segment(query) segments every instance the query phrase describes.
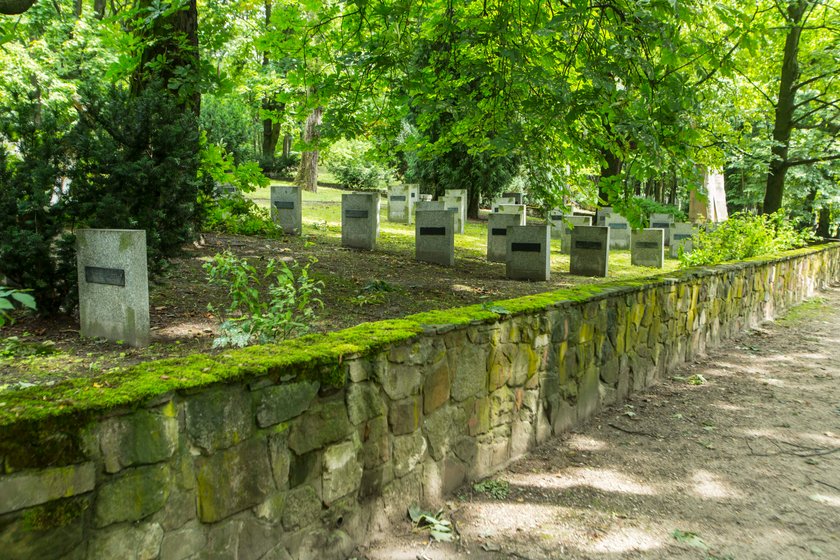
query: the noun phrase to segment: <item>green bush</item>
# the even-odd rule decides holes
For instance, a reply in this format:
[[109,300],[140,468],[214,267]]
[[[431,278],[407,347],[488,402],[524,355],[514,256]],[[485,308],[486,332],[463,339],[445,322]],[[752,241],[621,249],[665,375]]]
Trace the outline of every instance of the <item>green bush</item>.
[[272,221],[268,211],[259,207],[252,201],[238,194],[224,196],[216,201],[207,210],[204,222],[204,230],[222,233],[262,236],[272,238],[280,237],[283,230]]
[[36,310],[36,303],[34,298],[24,290],[18,290],[0,286],[0,327],[3,327],[5,324],[14,321],[9,313],[15,309],[15,301],[18,304],[31,310]]
[[244,346],[254,343],[266,343],[285,339],[308,332],[315,317],[315,308],[324,306],[318,297],[324,283],[310,279],[309,268],[313,261],[302,267],[294,263],[290,268],[286,263],[270,259],[262,273],[244,259],[240,259],[229,251],[214,256],[213,261],[204,265],[211,284],[223,286],[228,290],[230,301],[224,308],[208,307],[210,311],[219,315],[223,319],[220,327],[221,335],[214,340],[213,347]]
[[687,254],[681,250],[679,256],[681,267],[701,266],[771,254],[807,245],[814,237],[810,231],[797,231],[788,219],[779,211],[771,215],[757,215],[749,213],[736,213],[726,221],[719,224],[715,230],[709,232],[701,231],[693,237],[693,251]]
[[326,166],[342,186],[356,190],[378,190],[381,182],[387,180],[390,174],[384,167],[368,157],[370,144],[360,140],[341,140],[332,145],[326,155]]

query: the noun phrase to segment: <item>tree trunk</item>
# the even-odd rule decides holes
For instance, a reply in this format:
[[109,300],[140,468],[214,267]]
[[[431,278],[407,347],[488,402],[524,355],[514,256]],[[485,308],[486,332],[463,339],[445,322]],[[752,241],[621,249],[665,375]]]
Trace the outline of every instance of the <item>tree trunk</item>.
[[[262,100],[263,120],[262,158],[263,164],[273,168],[274,166],[275,154],[280,135],[280,125],[275,118],[275,113],[284,109],[284,104],[278,104],[272,97],[271,93],[267,92]],[[265,0],[264,4],[265,24],[265,31],[271,30],[272,5],[272,0]],[[263,52],[263,58],[262,65],[264,69],[270,65],[269,53],[267,50]]]
[[25,12],[38,1],[36,0],[0,0],[0,15],[18,15]]
[[782,207],[785,178],[788,166],[788,156],[795,106],[796,83],[800,74],[798,59],[799,44],[802,30],[801,22],[808,0],[798,0],[788,6],[787,11],[790,26],[786,38],[783,56],[778,97],[775,112],[775,118],[773,134],[773,143],[766,185],[766,189],[762,212],[768,214],[775,212]]
[[[301,153],[301,161],[295,183],[300,186],[305,190],[312,192],[317,192],[317,182],[318,160],[319,153],[317,149],[309,149]],[[303,141],[310,147],[317,147],[317,141],[319,137],[319,127],[322,121],[323,107],[316,107],[307,118],[303,131]]]
[[830,238],[831,214],[831,206],[826,205],[819,210],[817,230],[817,235],[824,238]]
[[599,205],[608,205],[612,198],[609,191],[604,184],[606,179],[611,179],[618,176],[621,172],[622,166],[622,162],[619,157],[608,150],[603,150],[602,152],[605,162],[600,171],[600,176],[598,188]]
[[292,143],[293,137],[289,134],[284,135],[282,151],[282,156],[287,162],[291,153]]
[[106,4],[105,0],[94,0],[94,11],[96,15],[96,18],[100,20],[104,18],[105,14]]
[[471,219],[478,219],[479,215],[480,195],[479,189],[467,187],[467,217]]

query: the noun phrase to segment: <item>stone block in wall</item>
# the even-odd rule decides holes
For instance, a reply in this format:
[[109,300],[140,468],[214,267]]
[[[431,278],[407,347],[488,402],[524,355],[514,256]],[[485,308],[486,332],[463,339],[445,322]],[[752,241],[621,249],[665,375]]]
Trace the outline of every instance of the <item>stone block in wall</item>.
[[308,452],[342,440],[352,434],[353,428],[350,422],[343,396],[339,394],[334,398],[317,402],[292,426],[289,438],[289,446],[296,454],[300,455]]
[[83,542],[85,526],[90,506],[90,495],[55,501],[28,509],[20,513],[6,516],[0,521],[0,555],[5,560],[53,560],[74,558],[78,547]]
[[467,418],[466,412],[461,407],[453,406],[447,406],[436,411],[424,419],[423,426],[423,431],[428,441],[430,454],[437,461],[442,460],[454,445],[465,433],[465,425]]
[[295,418],[308,409],[317,393],[319,388],[319,383],[315,381],[300,381],[302,382],[289,383],[268,387],[256,393],[257,403],[256,419],[259,427],[268,427]]
[[270,524],[277,525],[282,522],[282,516],[285,510],[285,506],[287,495],[287,491],[279,491],[272,494],[264,501],[253,508],[254,515],[259,519],[264,521]]
[[322,503],[315,489],[309,485],[303,485],[290,491],[287,495],[285,508],[282,520],[283,527],[288,530],[292,530],[307,526],[318,520],[322,510]]
[[166,463],[127,470],[109,479],[99,486],[95,502],[94,524],[98,527],[104,527],[114,523],[140,520],[162,509],[169,497],[171,485],[171,471]]
[[389,463],[385,463],[376,467],[365,469],[361,480],[359,498],[365,498],[380,495],[383,488],[392,482],[395,478],[393,464]]
[[160,558],[168,560],[186,560],[194,556],[197,551],[205,550],[206,540],[206,529],[202,524],[197,521],[192,521],[177,530],[165,533],[163,537],[160,549]]
[[269,452],[272,474],[275,484],[278,489],[286,489],[289,485],[289,478],[291,459],[288,447],[288,431],[283,430],[271,434],[268,438]]
[[429,414],[436,410],[449,401],[450,395],[450,374],[447,360],[438,360],[440,361],[430,367],[430,373],[426,375],[423,386],[423,410],[425,414]]
[[328,506],[346,495],[355,493],[360,487],[363,470],[358,458],[359,444],[353,440],[330,446],[324,452],[323,458],[322,491],[323,502]]
[[140,410],[128,415],[107,419],[100,427],[100,445],[106,472],[113,473],[130,466],[155,463],[168,459],[172,456],[178,444],[178,426],[175,405],[171,402],[157,411]]
[[484,478],[497,470],[507,463],[510,458],[510,426],[500,426],[478,438],[475,460],[468,467],[469,478],[474,479]]
[[426,455],[427,447],[427,443],[420,430],[411,434],[395,437],[393,444],[393,451],[394,473],[397,478],[403,477],[415,470],[418,464],[422,462]]
[[482,347],[472,344],[465,344],[460,347],[454,347],[447,352],[449,363],[449,369],[451,373],[451,399],[460,402],[472,397],[482,396],[486,392],[487,382],[487,353]]
[[354,425],[358,425],[365,421],[385,414],[385,403],[380,395],[378,386],[372,383],[350,383],[347,388],[346,399],[348,413],[350,421]]
[[536,445],[536,437],[534,425],[530,422],[517,419],[512,422],[510,442],[510,458],[516,458],[521,457]]
[[398,400],[419,393],[422,380],[422,374],[419,366],[403,364],[393,364],[383,360],[376,363],[375,374],[387,396],[393,400]]
[[186,423],[187,431],[193,443],[205,454],[210,454],[216,450],[230,447],[248,439],[255,430],[250,394],[242,388],[234,387],[227,387],[195,395],[186,401]]
[[391,440],[389,432],[387,420],[385,416],[380,416],[372,419],[360,427],[359,436],[362,443],[362,455],[364,466],[367,468],[376,467],[391,459]]
[[158,522],[166,532],[174,531],[191,521],[196,519],[197,515],[196,504],[196,496],[194,492],[181,490],[170,491],[170,495],[164,507],[159,513],[152,517],[152,521]]
[[261,503],[274,489],[271,466],[269,462],[268,445],[264,438],[255,438],[232,448],[220,451],[208,457],[201,457],[196,460],[196,470],[199,518],[206,523],[212,523],[223,519],[233,514]]
[[136,525],[122,526],[96,532],[90,541],[88,549],[88,558],[95,559],[148,560],[153,560],[159,557],[164,533],[162,528],[156,523],[145,523]]
[[467,409],[471,412],[467,423],[469,435],[474,436],[487,432],[490,428],[490,400],[488,396],[473,400],[469,405]]
[[95,486],[95,465],[91,462],[81,464],[37,470],[29,470],[0,477],[0,514],[6,513],[60,499],[90,492]]
[[494,428],[503,425],[510,424],[513,418],[514,404],[514,393],[509,387],[505,386],[493,392],[490,396],[490,426]]
[[422,395],[418,394],[392,403],[389,408],[388,418],[391,431],[394,435],[403,435],[412,433],[419,428],[422,416],[423,399]]

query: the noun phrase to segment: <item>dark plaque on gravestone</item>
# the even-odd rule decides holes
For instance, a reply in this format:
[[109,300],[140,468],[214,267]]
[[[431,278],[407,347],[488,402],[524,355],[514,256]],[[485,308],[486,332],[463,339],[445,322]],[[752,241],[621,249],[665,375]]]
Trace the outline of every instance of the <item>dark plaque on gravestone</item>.
[[360,218],[367,219],[369,214],[367,210],[345,210],[345,218]]
[[420,235],[440,236],[444,236],[446,233],[446,227],[420,227]]
[[85,279],[87,283],[109,285],[125,287],[125,270],[121,269],[86,266],[85,267]]
[[674,239],[677,240],[682,240],[686,239],[691,238],[691,234],[674,234]]
[[628,228],[628,224],[624,223],[612,223],[608,226],[612,229],[626,229]]
[[460,208],[458,207],[450,207],[445,210],[447,210],[451,212],[459,212],[460,210]]
[[563,215],[552,215],[551,218],[551,220],[556,221],[562,220],[563,219]]
[[598,250],[602,249],[603,244],[599,241],[576,240],[575,244],[575,248],[577,249],[594,250]]
[[670,223],[666,222],[664,223],[654,223],[650,226],[653,228],[660,228],[669,229],[670,225]]
[[506,228],[492,228],[492,235],[497,236],[506,236],[507,230],[506,232]]
[[516,252],[535,252],[539,253],[541,251],[542,243],[515,243],[517,242],[511,244],[511,251]]
[[274,201],[274,205],[277,210],[291,210],[295,207],[293,201]]
[[411,198],[415,198],[416,197],[416,193],[415,192],[411,192]]
[[395,201],[402,202],[406,201],[406,197],[403,195],[394,195],[390,197],[390,200]]
[[636,243],[636,247],[640,249],[656,249],[661,246],[658,242],[644,241],[640,241]]

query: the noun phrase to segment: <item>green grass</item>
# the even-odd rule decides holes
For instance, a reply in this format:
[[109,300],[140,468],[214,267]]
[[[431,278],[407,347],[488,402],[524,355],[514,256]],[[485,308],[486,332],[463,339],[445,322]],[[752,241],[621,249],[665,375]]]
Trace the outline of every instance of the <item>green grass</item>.
[[777,320],[778,323],[784,325],[792,325],[807,319],[819,318],[825,311],[828,305],[825,299],[820,297],[814,297],[789,309],[785,315]]

